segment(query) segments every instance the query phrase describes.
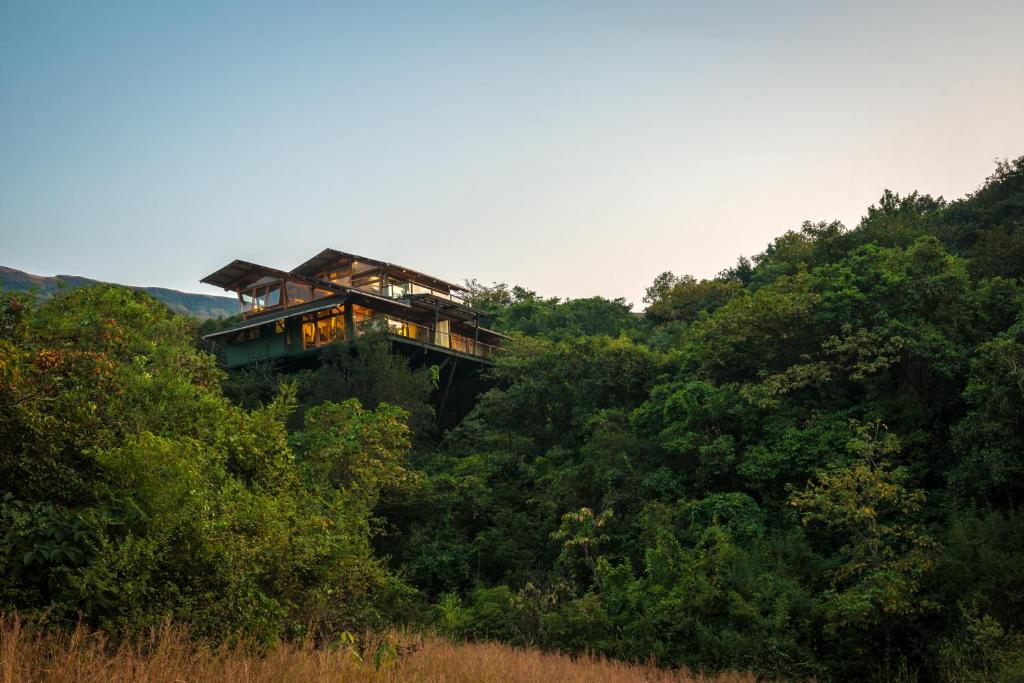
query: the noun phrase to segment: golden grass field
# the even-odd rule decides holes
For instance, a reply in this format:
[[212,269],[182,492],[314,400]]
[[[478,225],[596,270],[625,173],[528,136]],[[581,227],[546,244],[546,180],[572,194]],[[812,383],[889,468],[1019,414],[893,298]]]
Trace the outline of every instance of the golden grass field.
[[389,653],[375,664],[373,654],[379,650],[375,644],[366,645],[362,654],[354,648],[316,648],[309,645],[282,644],[260,655],[243,648],[210,648],[195,644],[181,628],[166,625],[133,642],[114,646],[101,634],[81,627],[69,632],[38,631],[24,625],[17,617],[4,618],[0,630],[0,675],[3,683],[54,682],[97,683],[273,683],[285,681],[378,682],[412,681],[456,683],[582,681],[589,683],[667,682],[753,683],[755,676],[737,673],[708,676],[621,663],[590,656],[573,657],[495,644],[457,644],[432,636],[398,636],[397,656]]

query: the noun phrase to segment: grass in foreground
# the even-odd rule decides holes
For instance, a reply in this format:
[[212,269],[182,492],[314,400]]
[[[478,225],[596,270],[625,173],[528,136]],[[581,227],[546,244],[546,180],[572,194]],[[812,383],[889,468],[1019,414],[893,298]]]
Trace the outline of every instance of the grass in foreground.
[[660,670],[653,666],[631,665],[589,656],[573,657],[494,644],[457,644],[430,636],[410,639],[375,664],[374,647],[367,647],[364,657],[351,648],[315,648],[308,644],[282,644],[263,655],[231,647],[208,648],[191,641],[183,629],[167,624],[135,642],[114,646],[100,633],[81,627],[69,632],[47,632],[28,628],[16,617],[3,619],[0,629],[0,673],[3,683],[52,682],[239,683],[294,681],[434,681],[447,683],[513,681],[576,681],[618,683],[641,681],[656,683],[668,682],[753,683],[754,676],[736,673],[710,676]]

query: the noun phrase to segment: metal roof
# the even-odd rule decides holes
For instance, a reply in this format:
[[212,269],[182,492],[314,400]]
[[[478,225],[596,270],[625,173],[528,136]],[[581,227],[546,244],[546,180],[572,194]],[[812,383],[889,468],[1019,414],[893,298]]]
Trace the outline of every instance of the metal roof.
[[315,279],[250,262],[239,260],[234,260],[229,264],[203,278],[201,282],[221,287],[226,290],[234,290],[241,289],[265,276],[270,276],[284,280],[298,280],[313,285],[323,287],[323,282]]
[[312,276],[328,267],[344,257],[376,265],[394,272],[403,273],[426,284],[431,282],[447,288],[462,291],[469,291],[466,287],[443,280],[437,277],[396,264],[382,261],[346,252],[343,252],[328,248],[295,268],[291,272],[299,275]]

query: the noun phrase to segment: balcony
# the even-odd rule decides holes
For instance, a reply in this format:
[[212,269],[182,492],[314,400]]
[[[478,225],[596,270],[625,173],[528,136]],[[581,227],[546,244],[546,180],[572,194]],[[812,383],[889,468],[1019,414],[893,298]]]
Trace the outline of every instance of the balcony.
[[460,334],[451,332],[433,331],[426,326],[389,316],[356,322],[356,335],[372,332],[376,332],[404,338],[427,345],[491,361],[495,358],[498,347]]

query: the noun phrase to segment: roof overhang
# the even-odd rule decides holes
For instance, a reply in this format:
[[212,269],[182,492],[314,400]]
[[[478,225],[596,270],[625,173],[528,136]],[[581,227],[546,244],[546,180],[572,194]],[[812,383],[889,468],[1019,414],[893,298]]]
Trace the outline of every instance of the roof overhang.
[[203,278],[201,282],[222,288],[227,291],[243,289],[260,279],[266,277],[273,277],[278,279],[298,281],[319,287],[324,288],[324,282],[315,279],[250,262],[240,260],[236,260]]
[[410,269],[400,265],[328,248],[290,271],[295,274],[311,277],[324,270],[338,261],[346,258],[378,266],[392,273],[399,274],[426,285],[436,285],[450,290],[469,291],[466,287],[449,282],[428,274]]

